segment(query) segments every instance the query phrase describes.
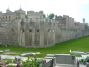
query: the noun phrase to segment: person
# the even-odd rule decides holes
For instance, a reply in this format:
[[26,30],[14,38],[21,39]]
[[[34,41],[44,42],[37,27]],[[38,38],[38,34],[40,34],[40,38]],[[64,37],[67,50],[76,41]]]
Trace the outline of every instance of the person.
[[21,63],[17,63],[16,67],[21,67],[20,64]]
[[1,57],[0,55],[0,59],[1,61]]
[[77,67],[79,67],[79,61],[77,61]]

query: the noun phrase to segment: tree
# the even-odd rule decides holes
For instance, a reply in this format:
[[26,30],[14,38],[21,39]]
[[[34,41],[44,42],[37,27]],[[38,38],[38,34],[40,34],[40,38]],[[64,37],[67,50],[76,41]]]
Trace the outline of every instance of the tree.
[[52,13],[53,14],[49,14],[48,18],[51,19],[55,18],[54,17],[54,14]]

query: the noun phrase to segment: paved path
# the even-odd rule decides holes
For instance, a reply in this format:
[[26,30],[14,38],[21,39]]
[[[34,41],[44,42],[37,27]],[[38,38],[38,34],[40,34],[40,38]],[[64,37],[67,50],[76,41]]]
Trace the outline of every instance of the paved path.
[[80,63],[80,67],[87,67],[85,65],[81,65]]
[[[54,67],[72,67],[74,66],[66,65],[62,65],[56,64],[56,66]],[[81,65],[81,63],[79,67],[87,67],[85,65]]]
[[66,64],[56,64],[56,66],[54,67],[76,67],[74,65]]

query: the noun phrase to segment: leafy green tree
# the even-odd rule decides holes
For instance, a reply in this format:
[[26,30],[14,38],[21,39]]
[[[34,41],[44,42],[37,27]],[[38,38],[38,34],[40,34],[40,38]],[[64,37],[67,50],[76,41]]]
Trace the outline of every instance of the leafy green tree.
[[54,14],[53,13],[48,16],[49,19],[53,19],[54,18]]

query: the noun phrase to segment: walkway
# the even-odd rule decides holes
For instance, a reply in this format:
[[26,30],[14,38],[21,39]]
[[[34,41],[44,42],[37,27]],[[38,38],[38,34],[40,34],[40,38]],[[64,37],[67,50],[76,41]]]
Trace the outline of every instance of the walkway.
[[[64,65],[56,64],[56,66],[54,67],[73,67],[75,66],[69,65]],[[85,65],[81,65],[78,67],[87,67]],[[77,67],[76,65],[75,67]]]
[[80,67],[86,67],[86,65],[81,65],[80,63]]

